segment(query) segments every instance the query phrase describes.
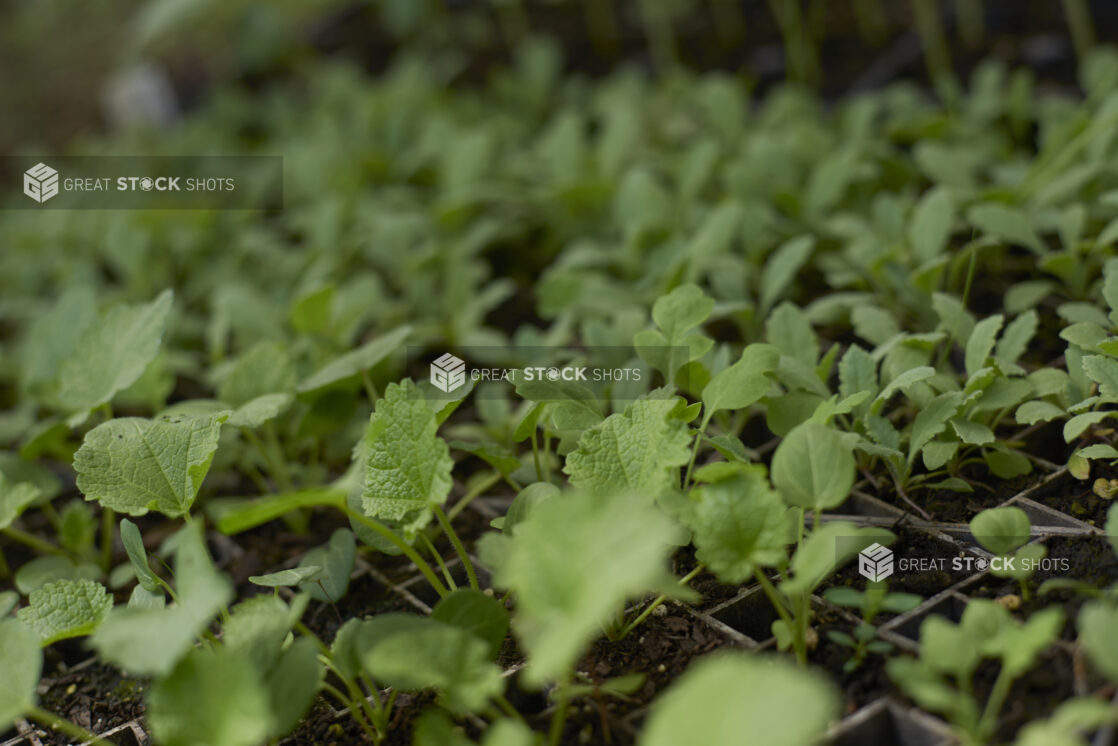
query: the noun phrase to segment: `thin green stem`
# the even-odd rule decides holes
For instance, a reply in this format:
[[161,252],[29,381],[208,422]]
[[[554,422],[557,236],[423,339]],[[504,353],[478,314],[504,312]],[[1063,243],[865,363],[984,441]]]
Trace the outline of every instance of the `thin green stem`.
[[683,484],[684,491],[689,488],[691,481],[691,477],[703,433],[709,423],[710,418],[709,413],[703,420],[698,431],[695,435],[690,458],[685,472]]
[[478,483],[472,488],[456,503],[447,512],[447,516],[448,520],[452,520],[456,517],[475,499],[504,478],[500,472],[494,472],[490,476]]
[[457,585],[442,557],[430,539],[422,530],[418,535],[418,537],[423,546],[436,562],[446,581],[448,588],[452,591],[457,589]]
[[65,553],[62,549],[49,542],[13,526],[10,526],[0,530],[1,533],[8,538],[25,545],[41,554],[65,555]]
[[412,561],[429,582],[440,597],[447,595],[448,590],[440,581],[428,563],[406,542],[390,529],[379,522],[349,508],[341,504],[339,508],[353,520],[366,526],[386,539],[399,549],[408,559]]
[[1012,677],[1003,663],[990,694],[978,725],[978,730],[984,737],[992,734],[997,724],[997,718],[1003,706],[1012,684]]
[[59,731],[80,742],[106,743],[105,739],[67,720],[39,707],[30,707],[24,712],[25,716],[51,728]]
[[559,746],[562,737],[563,727],[565,722],[570,699],[569,689],[570,685],[569,676],[557,687],[557,700],[556,709],[552,717],[549,730],[549,746]]
[[543,481],[543,472],[541,466],[539,447],[537,437],[537,432],[534,430],[531,437],[533,458],[536,475],[538,481]]
[[806,650],[802,640],[796,641],[797,626],[795,621],[785,607],[784,603],[769,580],[759,568],[754,568],[754,573],[764,592],[793,637],[793,645],[798,662],[802,665],[806,665]]
[[[661,594],[650,604],[637,617],[624,627],[618,636],[618,639],[623,639],[629,635],[632,631],[647,619],[667,598],[667,594]],[[686,585],[705,569],[705,565],[699,564],[691,571],[679,580],[679,585]]]
[[112,568],[113,540],[116,520],[115,519],[115,511],[111,508],[102,505],[101,518],[101,554],[100,558],[102,571],[107,575]]
[[361,378],[364,389],[371,404],[375,404],[379,396],[378,392],[369,375],[367,370],[361,370]]
[[434,508],[435,515],[448,539],[450,540],[459,558],[465,569],[471,587],[476,590],[480,589],[475,569],[465,548],[453,528],[445,513],[440,506],[436,505]]
[[493,698],[499,709],[507,716],[513,719],[523,722],[523,717],[519,712],[507,699],[503,694],[496,694]]

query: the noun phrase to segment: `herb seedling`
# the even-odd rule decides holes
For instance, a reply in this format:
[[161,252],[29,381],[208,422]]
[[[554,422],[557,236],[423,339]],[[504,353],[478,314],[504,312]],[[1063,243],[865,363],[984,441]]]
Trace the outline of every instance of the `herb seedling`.
[[849,648],[853,651],[853,656],[844,663],[843,670],[850,673],[860,667],[870,653],[883,655],[892,651],[894,646],[885,640],[877,639],[877,629],[872,623],[880,612],[902,613],[913,609],[923,600],[919,595],[897,592],[889,593],[886,581],[868,582],[865,592],[849,587],[830,587],[823,593],[826,600],[837,605],[858,610],[862,617],[862,623],[855,628],[852,634],[837,630],[828,631],[828,636],[832,641]]

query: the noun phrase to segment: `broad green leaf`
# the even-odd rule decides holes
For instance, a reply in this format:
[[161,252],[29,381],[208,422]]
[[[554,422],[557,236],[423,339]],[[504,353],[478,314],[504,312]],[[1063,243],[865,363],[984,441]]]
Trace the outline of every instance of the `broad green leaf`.
[[1087,412],[1073,416],[1065,424],[1063,430],[1063,434],[1065,442],[1069,443],[1077,438],[1092,425],[1100,423],[1101,421],[1118,413],[1110,411],[1095,411],[1091,412]]
[[451,472],[453,465],[447,445],[437,434],[438,427],[435,415],[413,383],[406,379],[402,384],[389,384],[383,396],[377,403],[364,439],[368,449],[363,457],[364,473],[361,500],[365,513],[371,517],[401,522],[401,528],[409,541],[431,520],[434,506],[444,504],[452,485]]
[[814,422],[807,422],[793,429],[783,440],[777,448],[772,460],[772,480],[786,504],[820,511],[836,507],[846,499],[854,483],[856,464],[852,451],[834,429]]
[[258,671],[263,674],[272,668],[289,631],[305,610],[309,598],[304,595],[296,596],[291,607],[274,595],[259,595],[241,602],[234,607],[231,614],[222,626],[222,642],[226,648],[245,653]]
[[669,384],[674,383],[676,372],[687,363],[704,355],[713,346],[713,341],[700,331],[692,331],[709,317],[714,307],[714,302],[695,284],[685,284],[658,299],[653,306],[652,316],[658,330],[643,330],[634,335],[633,342],[640,357],[662,373]]
[[763,344],[754,344],[746,347],[739,360],[721,371],[713,377],[703,390],[702,395],[704,410],[704,425],[716,411],[723,409],[735,410],[744,408],[759,400],[768,392],[772,385],[766,374],[773,371],[779,362],[779,352],[773,347]]
[[633,402],[622,412],[610,416],[599,425],[584,432],[578,442],[578,448],[568,455],[564,469],[573,485],[598,494],[608,495],[614,492],[631,490],[651,500],[664,489],[678,485],[678,469],[689,461],[691,438],[686,424],[670,415],[677,405],[677,398],[667,399],[644,399]]
[[705,295],[700,287],[694,284],[687,284],[679,287],[656,301],[653,307],[652,316],[655,323],[669,340],[680,341],[685,333],[698,326],[709,317],[714,307],[714,300]]
[[915,208],[908,232],[908,239],[915,255],[922,263],[936,257],[945,249],[952,230],[955,217],[955,204],[949,191],[938,186],[926,193]]
[[324,678],[324,669],[318,658],[318,650],[315,640],[304,637],[296,640],[281,653],[278,660],[264,682],[268,692],[271,715],[270,734],[277,738],[290,733],[311,707]]
[[1118,398],[1118,360],[1098,355],[1091,355],[1083,358],[1083,370],[1091,379],[1099,383],[1099,392],[1103,397]]
[[1113,725],[1118,723],[1118,712],[1107,703],[1088,697],[1082,697],[1069,700],[1061,704],[1048,720],[1035,720],[1025,725],[1018,734],[1015,746],[1087,746],[1084,734],[1098,729],[1105,725]]
[[996,442],[983,453],[983,459],[992,472],[998,477],[1004,479],[1010,479],[1032,472],[1032,462],[1023,454],[1018,451],[1009,448],[1002,443]]
[[626,600],[654,590],[663,591],[676,583],[665,567],[677,527],[658,509],[649,505],[647,494],[613,494],[606,499],[594,494],[576,493],[556,496],[539,502],[511,536],[489,533],[478,543],[483,564],[493,569],[494,586],[514,591],[518,604],[512,627],[529,657],[524,680],[533,687],[568,675],[583,647],[601,632],[601,624],[620,611]]
[[88,562],[78,563],[66,556],[54,555],[44,555],[31,560],[22,565],[15,575],[15,585],[20,592],[26,595],[50,582],[61,580],[97,579],[103,574],[97,565]]
[[802,363],[806,366],[814,366],[819,356],[819,341],[808,318],[800,309],[790,302],[785,302],[772,311],[766,321],[766,337],[769,343],[786,356]]
[[306,565],[262,575],[254,575],[249,577],[249,581],[256,585],[267,587],[288,587],[297,586],[305,582],[312,582],[322,573],[322,567],[318,565]]
[[997,358],[1015,363],[1026,350],[1038,327],[1038,316],[1035,310],[1030,309],[1013,320],[1006,328],[997,344],[995,354]]
[[857,336],[875,345],[883,345],[901,333],[894,315],[883,309],[872,305],[859,305],[851,310],[851,323]]
[[190,652],[167,677],[157,680],[148,695],[147,716],[154,737],[164,746],[198,746],[202,744],[220,744],[224,746],[254,746],[266,740],[271,727],[271,708],[267,692],[260,677],[247,656],[225,649],[211,650],[200,648]]
[[955,392],[950,392],[936,397],[925,407],[919,412],[913,422],[909,446],[908,459],[910,463],[914,461],[916,456],[924,446],[945,429],[948,421],[956,414],[962,402],[962,394]]
[[857,345],[851,345],[841,358],[838,369],[839,381],[839,393],[843,398],[852,396],[859,392],[868,392],[872,398],[876,393],[878,385],[875,360],[863,349]]
[[983,203],[970,208],[967,213],[967,220],[982,232],[993,236],[1010,244],[1021,246],[1042,255],[1047,253],[1047,248],[1033,229],[1025,215],[1019,210],[995,203]]
[[59,514],[58,538],[62,547],[76,556],[81,556],[92,548],[97,528],[91,508],[78,498],[67,503]]
[[150,303],[136,306],[119,305],[99,319],[78,339],[73,352],[62,364],[59,373],[59,396],[61,405],[68,411],[81,414],[110,401],[116,393],[125,389],[138,380],[159,351],[167,318],[172,306],[173,296],[172,290],[166,290]]
[[0,530],[9,527],[23,512],[29,506],[41,496],[41,489],[28,482],[12,483],[0,471]]
[[489,659],[496,660],[507,633],[509,624],[509,613],[503,604],[491,596],[471,588],[460,588],[441,599],[432,610],[431,618],[452,626],[466,630],[487,643],[489,647]]
[[325,602],[336,603],[344,597],[347,591],[355,560],[356,544],[353,531],[343,528],[335,530],[326,546],[314,548],[306,553],[300,562],[300,568],[313,567],[323,568],[317,577],[305,581],[300,588],[314,599]]
[[20,599],[19,593],[13,590],[7,590],[5,591],[0,591],[0,619],[8,617],[14,609],[18,606]]
[[542,501],[560,495],[560,489],[554,484],[543,482],[535,482],[524,487],[510,505],[500,528],[504,534],[512,534],[516,527],[526,519],[537,504]]
[[114,608],[89,640],[103,659],[137,675],[166,676],[194,645],[198,636],[233,595],[229,581],[214,570],[203,543],[200,525],[194,524],[183,529],[176,543],[175,574],[179,602],[167,608]]
[[1006,506],[984,510],[974,517],[969,523],[971,532],[980,544],[989,551],[998,555],[1007,555],[1029,540],[1031,527],[1028,517],[1022,509],[1014,506]]
[[153,593],[160,590],[161,586],[151,569],[142,537],[137,526],[127,519],[121,519],[119,530],[121,539],[131,564],[135,570],[138,582],[146,590]]
[[791,239],[776,249],[766,262],[761,276],[760,309],[761,315],[765,315],[782,294],[810,256],[815,244],[814,236],[805,235]]
[[12,618],[0,620],[0,671],[5,672],[0,678],[0,730],[7,731],[15,720],[37,704],[36,690],[42,669],[42,655],[40,651],[38,635],[19,620]]
[[19,611],[18,618],[39,635],[41,645],[46,646],[59,640],[91,634],[104,619],[113,605],[112,597],[101,584],[87,579],[75,580],[61,580],[46,584],[31,593],[29,597],[29,605]]
[[974,328],[975,322],[973,315],[968,312],[960,299],[945,293],[937,292],[932,295],[932,305],[940,319],[940,328],[944,329],[957,341],[961,342],[970,338]]
[[88,500],[98,500],[103,506],[135,516],[143,515],[153,509],[173,518],[188,513],[211,463],[218,445],[221,425],[228,417],[228,412],[203,416],[178,416],[166,419],[121,418],[108,421],[90,431],[74,458],[78,487]]
[[354,377],[374,367],[394,353],[401,347],[411,333],[411,326],[404,325],[335,359],[298,384],[297,391],[303,393],[315,391]]
[[38,400],[48,402],[57,395],[57,378],[60,368],[86,334],[88,329],[97,319],[95,290],[87,284],[79,283],[68,287],[49,311],[34,318],[29,325],[21,351],[22,365],[20,369],[21,377],[29,392],[34,394]]
[[814,670],[797,667],[783,658],[734,652],[720,653],[698,660],[653,703],[644,729],[638,741],[639,746],[678,746],[682,744],[702,744],[706,746],[740,746],[744,739],[767,746],[801,746],[819,741],[830,722],[839,715],[840,697],[833,684]]
[[490,698],[504,692],[504,682],[500,670],[489,658],[490,644],[466,630],[431,618],[412,615],[387,615],[405,617],[406,623],[398,623],[392,619],[380,635],[383,615],[368,623],[375,633],[365,636],[366,648],[359,654],[362,665],[376,681],[405,690],[437,689],[443,704],[454,713],[461,714],[482,709]]
[[1021,425],[1030,425],[1040,422],[1046,422],[1066,415],[1065,411],[1057,405],[1041,400],[1028,401],[1018,407],[1013,418]]
[[921,366],[909,369],[898,375],[890,381],[875,399],[871,408],[873,412],[877,413],[896,391],[905,389],[934,375],[936,370],[930,366]]
[[968,444],[975,445],[982,445],[994,442],[995,436],[993,432],[985,425],[958,417],[954,417],[949,421],[953,429],[961,441]]
[[780,590],[790,597],[803,593],[810,593],[831,574],[867,547],[876,542],[885,545],[891,544],[896,537],[890,532],[877,527],[860,528],[844,521],[828,522],[807,537],[796,551],[791,563],[792,577],[780,583]]
[[763,466],[732,464],[721,462],[706,466],[696,472],[695,477],[704,484],[692,492],[691,503],[683,518],[692,532],[698,560],[704,564],[724,583],[739,584],[752,576],[755,568],[777,566],[785,557],[785,546],[795,538],[789,535],[786,509],[777,493],[770,488]]
[[1099,600],[1086,604],[1081,611],[1078,620],[1079,640],[1094,665],[1113,682],[1118,682],[1118,647],[1113,643],[1118,635],[1118,609],[1105,601]]
[[265,395],[287,393],[293,391],[296,381],[296,372],[290,355],[282,344],[272,341],[262,341],[250,348],[220,372],[220,382],[217,388],[217,398],[234,408],[242,407],[251,401]]
[[965,356],[965,369],[968,377],[972,376],[979,370],[984,367],[994,348],[995,341],[1004,321],[1004,317],[1000,313],[986,318],[976,324],[970,338],[966,341]]
[[253,399],[236,409],[229,415],[228,424],[233,427],[240,427],[254,429],[275,418],[281,414],[292,404],[294,397],[288,393],[276,393],[272,394],[266,394]]

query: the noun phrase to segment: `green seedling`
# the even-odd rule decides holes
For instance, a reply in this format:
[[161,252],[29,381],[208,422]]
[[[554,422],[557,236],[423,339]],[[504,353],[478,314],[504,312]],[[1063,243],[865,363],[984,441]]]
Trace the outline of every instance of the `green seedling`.
[[[904,657],[888,660],[886,669],[891,679],[921,706],[945,716],[954,727],[965,744],[988,744],[996,729],[999,717],[1013,682],[1031,668],[1041,655],[1058,637],[1065,621],[1063,609],[1051,607],[1036,613],[1025,623],[1016,622],[1007,610],[993,601],[978,599],[969,602],[959,623],[955,624],[939,616],[931,616],[922,623],[920,633],[920,657],[916,659]],[[995,659],[1001,665],[992,689],[985,703],[975,699],[973,677],[983,659]]]
[[1047,554],[1047,547],[1038,543],[1026,544],[1031,537],[1031,526],[1026,513],[1014,505],[984,510],[969,522],[971,532],[982,547],[996,555],[990,564],[990,573],[998,577],[1012,578],[1018,582],[1022,599],[1027,600],[1031,597],[1031,592],[1027,581],[1034,575],[1040,562]]
[[862,665],[870,653],[884,655],[892,652],[894,646],[885,640],[877,639],[877,628],[872,624],[878,614],[883,611],[897,614],[909,611],[923,601],[922,597],[914,594],[896,592],[888,593],[888,584],[884,581],[868,582],[865,592],[849,587],[833,587],[826,590],[823,597],[836,605],[854,609],[860,612],[863,621],[850,633],[834,630],[828,632],[829,639],[852,650],[853,656],[845,662],[843,667],[846,672],[854,671]]

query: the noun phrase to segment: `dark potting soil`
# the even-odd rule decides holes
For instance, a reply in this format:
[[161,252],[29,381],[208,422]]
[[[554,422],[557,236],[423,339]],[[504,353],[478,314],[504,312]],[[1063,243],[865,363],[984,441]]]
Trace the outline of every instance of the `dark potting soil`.
[[1102,527],[1106,524],[1107,511],[1116,503],[1113,499],[1107,500],[1095,495],[1092,488],[1095,478],[1118,479],[1118,470],[1102,461],[1093,461],[1090,476],[1087,480],[1079,480],[1066,473],[1030,495],[1031,499],[1091,525]]
[[[126,676],[113,666],[98,662],[65,671],[59,670],[60,657],[57,651],[47,647],[44,671],[56,673],[47,673],[39,684],[49,684],[49,688],[41,696],[40,707],[69,720],[93,733],[102,733],[143,716],[144,710],[143,700],[147,684],[146,680]],[[51,733],[39,739],[45,744],[57,744],[61,746],[74,742],[62,733]]]
[[[1035,469],[1032,473],[1007,480],[1000,479],[988,473],[984,465],[974,464],[962,469],[962,476],[971,482],[975,491],[968,493],[944,489],[916,488],[908,492],[909,499],[928,513],[933,521],[951,523],[966,523],[981,511],[998,505],[1043,479],[1045,475]],[[877,490],[871,485],[867,485],[866,492],[907,512],[912,513],[911,507],[901,499],[889,481],[880,478]]]
[[853,636],[854,626],[840,616],[829,610],[819,610],[813,623],[818,636],[818,643],[808,656],[810,663],[820,666],[828,672],[832,680],[842,689],[844,698],[844,716],[849,714],[890,692],[893,688],[885,670],[886,656],[870,653],[859,666],[850,671],[843,670],[846,663],[854,657],[853,650],[830,639],[827,632],[836,631]]

